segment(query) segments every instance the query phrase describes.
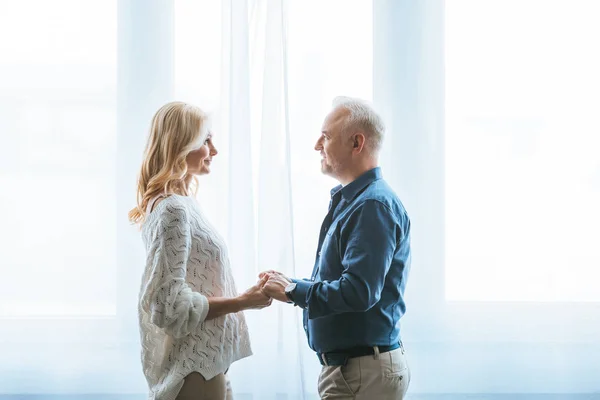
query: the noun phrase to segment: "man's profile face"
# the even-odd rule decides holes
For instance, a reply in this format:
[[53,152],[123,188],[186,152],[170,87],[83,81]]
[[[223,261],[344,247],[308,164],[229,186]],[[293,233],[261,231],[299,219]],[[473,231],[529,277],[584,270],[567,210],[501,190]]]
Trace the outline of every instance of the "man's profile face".
[[336,108],[327,115],[322,126],[321,135],[315,145],[315,150],[320,152],[321,156],[321,171],[325,174],[337,178],[342,174],[352,160],[352,147],[350,141],[342,131],[343,125],[349,112],[343,108]]

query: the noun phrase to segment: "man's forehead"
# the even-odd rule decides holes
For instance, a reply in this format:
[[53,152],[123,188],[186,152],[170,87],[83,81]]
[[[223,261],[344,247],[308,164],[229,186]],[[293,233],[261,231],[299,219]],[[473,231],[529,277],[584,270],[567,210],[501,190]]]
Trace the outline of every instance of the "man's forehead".
[[326,116],[326,117],[323,124],[323,130],[325,130],[327,126],[328,127],[333,125],[337,125],[338,123],[342,122],[349,113],[349,110],[346,109],[342,107],[338,107],[334,109]]

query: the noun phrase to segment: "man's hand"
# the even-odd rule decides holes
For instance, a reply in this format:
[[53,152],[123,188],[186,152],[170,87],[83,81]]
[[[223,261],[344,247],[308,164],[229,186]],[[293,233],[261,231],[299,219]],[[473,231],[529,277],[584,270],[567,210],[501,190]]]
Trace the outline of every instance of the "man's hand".
[[289,300],[285,293],[285,289],[292,281],[287,277],[283,274],[279,272],[270,270],[270,271],[261,272],[259,275],[259,279],[263,279],[268,276],[268,281],[264,285],[262,289],[263,293],[267,296],[275,299],[282,302],[288,302]]

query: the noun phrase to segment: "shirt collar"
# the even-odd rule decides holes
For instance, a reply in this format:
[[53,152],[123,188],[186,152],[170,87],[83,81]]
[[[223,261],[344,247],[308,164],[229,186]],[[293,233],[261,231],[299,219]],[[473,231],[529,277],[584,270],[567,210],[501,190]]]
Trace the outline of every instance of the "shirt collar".
[[331,197],[335,196],[340,191],[342,196],[347,202],[352,200],[357,194],[367,186],[373,182],[377,180],[382,178],[382,173],[380,167],[376,167],[364,173],[359,177],[345,186],[339,185],[330,190]]

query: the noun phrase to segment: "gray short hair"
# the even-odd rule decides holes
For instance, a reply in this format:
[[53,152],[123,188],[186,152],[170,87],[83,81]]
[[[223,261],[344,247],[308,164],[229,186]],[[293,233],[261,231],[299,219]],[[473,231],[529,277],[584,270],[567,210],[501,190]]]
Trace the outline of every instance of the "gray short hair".
[[342,108],[348,111],[349,115],[343,125],[342,132],[346,133],[350,130],[360,130],[364,132],[366,137],[366,144],[369,149],[377,153],[381,147],[385,130],[385,126],[381,117],[373,108],[369,103],[361,99],[341,96],[335,98],[332,103],[334,109]]

